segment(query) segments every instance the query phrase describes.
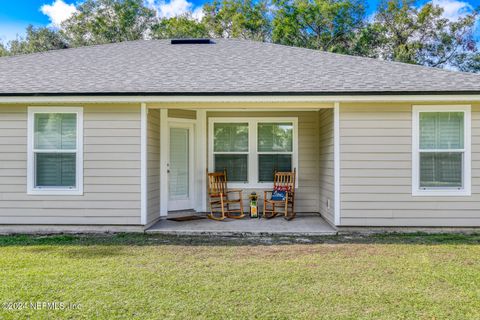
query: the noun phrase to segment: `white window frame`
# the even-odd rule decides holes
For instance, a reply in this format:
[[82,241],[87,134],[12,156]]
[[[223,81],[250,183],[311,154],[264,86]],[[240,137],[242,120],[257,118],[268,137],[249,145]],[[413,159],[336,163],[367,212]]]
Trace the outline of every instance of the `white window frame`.
[[[412,108],[412,118],[413,122],[412,127],[412,196],[471,196],[471,105],[414,105]],[[452,149],[447,151],[454,152],[463,152],[463,161],[462,176],[463,188],[420,188],[420,130],[420,112],[464,112],[464,149]],[[443,149],[436,150],[434,149],[429,152],[447,152]]]
[[[27,157],[27,194],[34,195],[83,195],[83,107],[59,107],[53,106],[51,107],[28,107],[28,126]],[[35,152],[53,152],[57,153],[60,151],[54,150],[34,150],[34,144],[35,133],[34,130],[34,122],[35,114],[40,113],[75,113],[77,116],[77,125],[76,150],[61,151],[76,153],[76,188],[58,187],[35,187]]]
[[[229,187],[234,188],[273,188],[273,182],[259,182],[258,169],[258,155],[263,154],[292,154],[292,169],[296,168],[296,187],[298,187],[298,175],[299,171],[298,164],[298,117],[257,117],[253,118],[247,117],[214,117],[209,118],[208,135],[209,150],[208,155],[208,168],[211,173],[214,169],[214,123],[248,123],[248,152],[230,152],[232,154],[248,154],[248,181],[244,183],[240,182],[233,182],[229,183]],[[292,152],[258,152],[258,141],[257,137],[258,133],[258,123],[293,123],[293,141]],[[229,152],[217,152],[221,154],[228,154]]]

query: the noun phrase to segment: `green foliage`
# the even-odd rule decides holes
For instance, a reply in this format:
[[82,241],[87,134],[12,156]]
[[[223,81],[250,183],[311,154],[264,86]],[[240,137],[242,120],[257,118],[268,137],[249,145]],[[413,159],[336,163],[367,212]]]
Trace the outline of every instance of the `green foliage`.
[[0,43],[0,57],[9,55],[9,52],[8,51],[2,43]]
[[365,26],[365,9],[361,1],[353,0],[275,0],[274,4],[277,9],[273,19],[273,31],[272,38],[273,42],[277,43],[327,51],[343,53],[351,53],[355,42],[356,34],[360,30]]
[[271,31],[268,6],[268,2],[264,0],[255,1],[251,0],[227,0],[219,1],[215,0],[211,3],[204,4],[204,12],[205,16],[202,20],[212,37],[250,39],[250,40],[265,41],[269,40]]
[[391,0],[382,2],[371,26],[378,31],[377,43],[370,45],[374,52],[374,56],[379,56],[385,59],[390,60],[436,67],[458,67],[462,69],[472,66],[469,62],[473,53],[477,51],[473,35],[475,24],[478,17],[477,11],[455,21],[451,21],[443,17],[443,9],[429,2],[418,9],[413,0]]
[[62,24],[62,33],[68,40],[71,45],[75,47],[79,46],[127,41],[143,39],[145,37],[155,20],[155,12],[144,5],[142,0],[88,0],[78,6],[76,13]]
[[457,57],[456,62],[457,67],[460,71],[471,72],[480,72],[480,53],[478,52],[475,52],[467,54],[465,53]]
[[[31,25],[29,25],[26,30],[26,37],[10,41],[8,44],[9,49],[7,53],[11,55],[26,54],[40,52],[51,50],[68,48],[68,44],[61,36],[58,32],[46,27],[36,28]],[[3,55],[7,55],[6,49],[4,47],[0,48],[0,56],[2,55],[2,48],[5,50]]]
[[[479,280],[480,256],[479,235],[449,235],[393,234],[373,236],[359,235],[320,237],[313,243],[300,243],[309,237],[293,239],[283,236],[272,242],[269,237],[195,237],[136,234],[126,235],[110,235],[0,236],[0,319],[285,319],[480,319]],[[8,310],[9,303],[22,303],[37,302],[79,304],[79,308],[53,309],[44,307],[37,309],[30,307]]]
[[349,54],[360,56],[375,58],[380,58],[380,52],[376,49],[381,46],[383,37],[382,30],[378,25],[374,24],[368,24],[356,33],[354,38],[352,42],[352,46]]
[[174,17],[166,19],[161,19],[157,24],[153,25],[151,34],[152,38],[157,39],[185,38],[204,38],[209,36],[206,26],[202,23],[194,19],[189,15]]

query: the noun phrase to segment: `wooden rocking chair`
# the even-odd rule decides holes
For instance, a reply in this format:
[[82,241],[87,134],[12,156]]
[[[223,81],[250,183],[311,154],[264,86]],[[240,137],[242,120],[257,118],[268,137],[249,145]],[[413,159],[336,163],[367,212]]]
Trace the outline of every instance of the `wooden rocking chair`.
[[[236,219],[242,219],[244,216],[243,200],[242,195],[242,190],[228,190],[227,183],[227,178],[226,171],[223,172],[207,173],[208,181],[208,192],[209,198],[210,212],[207,217],[214,220],[224,220],[226,217]],[[237,192],[238,196],[236,199],[232,199],[229,195]],[[238,208],[232,208],[232,206],[238,206]]]
[[[285,220],[291,220],[296,217],[295,208],[295,191],[296,171],[295,168],[293,172],[276,172],[274,175],[274,189],[273,191],[264,191],[264,196],[263,217],[269,219],[275,217],[278,213],[283,212]],[[273,200],[271,199],[274,190],[276,190],[286,191],[286,195],[285,200]],[[278,211],[278,209],[283,209],[282,211]]]

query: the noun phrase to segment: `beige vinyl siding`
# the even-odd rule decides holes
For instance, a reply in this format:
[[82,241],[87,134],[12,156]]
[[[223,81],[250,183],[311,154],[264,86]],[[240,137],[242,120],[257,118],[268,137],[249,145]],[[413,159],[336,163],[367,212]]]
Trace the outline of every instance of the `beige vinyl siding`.
[[[207,119],[213,117],[298,117],[298,143],[299,145],[298,166],[297,170],[299,175],[298,188],[296,191],[296,212],[319,212],[319,181],[318,183],[319,171],[318,161],[319,159],[319,138],[318,123],[319,117],[317,111],[293,112],[207,112]],[[248,195],[254,191],[260,195],[260,199],[263,199],[263,191],[266,189],[244,189],[245,206],[248,204]]]
[[171,118],[175,118],[188,119],[195,120],[196,118],[196,111],[194,110],[174,109],[169,109],[168,112],[168,117]]
[[153,221],[160,216],[160,111],[157,109],[148,109],[147,126],[147,224]]
[[340,112],[341,158],[341,226],[480,226],[480,104],[472,104],[472,196],[444,196],[438,197],[412,196],[412,103],[378,104],[342,104]]
[[136,104],[124,105],[93,104],[84,106],[84,196],[61,196],[27,195],[27,105],[4,105],[0,107],[0,223],[7,224],[105,224],[109,225],[130,224],[140,224],[140,106]]
[[334,118],[333,109],[324,109],[319,112],[319,119],[318,123],[319,129],[319,179],[319,210],[322,216],[332,224],[334,224]]

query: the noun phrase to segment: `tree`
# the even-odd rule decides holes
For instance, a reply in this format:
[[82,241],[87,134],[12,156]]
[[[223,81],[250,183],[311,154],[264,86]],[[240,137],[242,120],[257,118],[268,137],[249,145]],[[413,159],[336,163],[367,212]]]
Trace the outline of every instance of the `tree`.
[[136,40],[144,38],[155,21],[155,11],[146,7],[142,0],[87,0],[79,5],[76,13],[62,24],[62,32],[68,40],[72,46],[78,46]]
[[152,28],[151,36],[155,39],[183,38],[200,38],[209,37],[208,32],[205,24],[194,19],[189,15],[183,15],[166,19],[162,19],[156,24]]
[[273,42],[283,44],[321,50],[342,53],[350,53],[353,49],[357,35],[365,25],[365,9],[361,1],[357,0],[275,0],[276,11],[273,20],[273,29],[272,38]]
[[204,16],[202,20],[212,37],[247,39],[261,41],[266,41],[270,39],[271,27],[269,16],[268,3],[264,0],[255,1],[251,0],[227,0],[219,1],[215,0],[211,3],[204,4]]
[[376,24],[367,23],[365,27],[359,30],[355,35],[355,37],[352,41],[352,46],[350,50],[349,54],[366,57],[379,58],[379,51],[376,49],[381,46],[383,42],[381,41],[382,37],[382,32]]
[[475,72],[480,73],[480,55],[479,51],[474,53],[462,54],[457,57],[456,62],[457,67],[460,71],[469,72]]
[[414,0],[390,0],[382,2],[374,19],[373,27],[379,32],[378,43],[375,47],[373,55],[389,60],[418,64],[434,67],[443,67],[458,68],[463,70],[470,69],[475,65],[469,60],[474,59],[477,50],[474,38],[474,28],[478,15],[477,11],[460,18],[456,21],[452,21],[442,16],[443,12],[442,8],[431,3],[426,4],[419,8],[415,6]]
[[[36,28],[31,25],[29,25],[26,30],[26,34],[25,38],[18,38],[14,40],[8,42],[8,54],[12,55],[25,54],[40,52],[51,50],[60,49],[64,49],[68,47],[67,43],[58,32],[52,29],[46,27]],[[3,47],[5,54],[7,50]],[[0,52],[3,50],[0,48]]]
[[7,56],[9,53],[5,47],[1,42],[0,45],[0,57],[5,56]]

